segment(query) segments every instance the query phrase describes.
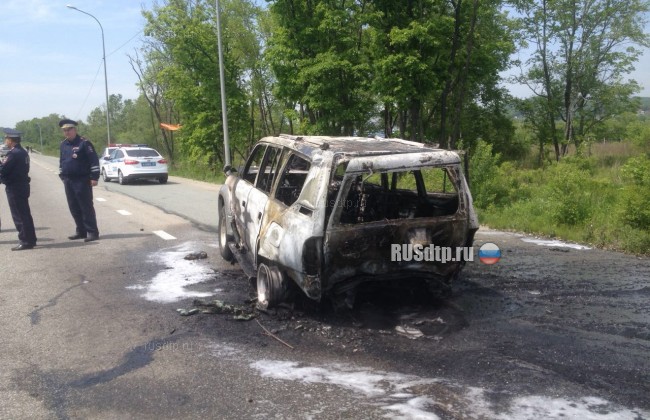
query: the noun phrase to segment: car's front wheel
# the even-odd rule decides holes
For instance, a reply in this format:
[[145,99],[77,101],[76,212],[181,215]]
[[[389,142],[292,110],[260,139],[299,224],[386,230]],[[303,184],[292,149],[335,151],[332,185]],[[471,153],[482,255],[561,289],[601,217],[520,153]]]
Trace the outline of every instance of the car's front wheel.
[[229,247],[228,242],[232,239],[227,233],[226,217],[224,205],[222,204],[219,206],[218,215],[219,220],[218,225],[218,234],[219,242],[220,254],[224,260],[228,261],[232,261],[234,257]]
[[122,172],[123,171],[118,171],[118,181],[120,185],[124,185],[127,184],[127,180],[124,176]]
[[101,173],[103,181],[106,182],[110,182],[111,180],[107,175],[105,169],[102,169],[102,173]]

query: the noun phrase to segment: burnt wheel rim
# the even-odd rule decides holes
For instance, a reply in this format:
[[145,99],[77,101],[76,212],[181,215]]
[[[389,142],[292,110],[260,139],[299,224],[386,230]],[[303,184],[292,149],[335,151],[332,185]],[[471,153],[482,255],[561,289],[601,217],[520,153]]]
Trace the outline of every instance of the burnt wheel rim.
[[269,268],[264,264],[260,264],[257,275],[257,293],[258,305],[263,308],[267,308],[269,305],[269,293],[270,289],[269,287],[270,275]]
[[224,218],[224,214],[223,207],[222,207],[220,212],[219,213],[219,244],[222,249],[224,249],[227,245],[227,239],[226,224]]

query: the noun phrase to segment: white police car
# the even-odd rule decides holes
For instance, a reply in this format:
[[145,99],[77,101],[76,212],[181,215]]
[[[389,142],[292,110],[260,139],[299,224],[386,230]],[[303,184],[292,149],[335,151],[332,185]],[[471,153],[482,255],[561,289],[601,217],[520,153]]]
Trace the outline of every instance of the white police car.
[[109,157],[112,152],[116,149],[120,147],[131,147],[138,146],[149,147],[145,144],[132,144],[114,143],[110,143],[103,151],[99,158],[102,159],[106,157]]
[[3,144],[1,145],[0,146],[0,158],[4,158],[8,154],[11,149],[7,146]]
[[101,172],[102,179],[107,183],[116,178],[119,183],[123,185],[133,180],[140,179],[157,179],[162,185],[168,181],[168,171],[167,160],[155,149],[139,145],[117,147],[111,151],[108,157],[104,156],[100,158]]

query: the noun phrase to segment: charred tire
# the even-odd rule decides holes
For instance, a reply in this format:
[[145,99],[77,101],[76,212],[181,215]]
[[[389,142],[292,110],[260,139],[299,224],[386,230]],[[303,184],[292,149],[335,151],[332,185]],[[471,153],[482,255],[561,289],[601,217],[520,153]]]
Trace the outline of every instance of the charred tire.
[[101,173],[103,181],[106,182],[110,182],[111,180],[107,175],[105,169],[102,169],[102,173]]
[[283,275],[277,267],[273,266],[269,266],[260,262],[257,273],[257,291],[258,307],[262,309],[272,308],[285,300],[287,295],[287,285]]
[[429,293],[431,297],[434,301],[445,300],[449,299],[452,295],[452,291],[451,280],[446,281],[436,280],[431,280],[427,282],[428,286]]
[[228,261],[232,261],[234,257],[229,247],[228,243],[232,240],[231,236],[227,234],[227,229],[225,211],[224,206],[222,203],[219,207],[218,215],[219,219],[218,228],[218,236],[219,242],[220,254],[224,260]]
[[118,171],[118,181],[120,185],[124,185],[127,184],[127,180],[126,179],[123,175],[122,171]]

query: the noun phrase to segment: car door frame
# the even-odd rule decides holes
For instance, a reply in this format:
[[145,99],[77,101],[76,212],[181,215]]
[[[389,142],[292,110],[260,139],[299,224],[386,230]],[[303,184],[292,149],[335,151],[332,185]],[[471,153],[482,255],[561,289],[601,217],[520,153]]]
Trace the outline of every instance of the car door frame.
[[[270,144],[259,144],[249,155],[241,181],[237,183],[233,199],[233,212],[240,235],[241,241],[240,245],[246,247],[247,251],[243,255],[252,263],[257,265],[257,250],[260,232],[269,198],[274,189],[283,150],[281,146]],[[254,154],[257,147],[265,147],[263,158],[253,183],[245,178],[250,166]],[[270,157],[271,151],[275,151],[277,157],[268,175],[274,175],[271,184],[267,185],[268,191],[261,188],[267,165]]]

